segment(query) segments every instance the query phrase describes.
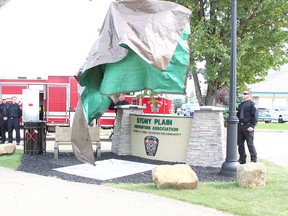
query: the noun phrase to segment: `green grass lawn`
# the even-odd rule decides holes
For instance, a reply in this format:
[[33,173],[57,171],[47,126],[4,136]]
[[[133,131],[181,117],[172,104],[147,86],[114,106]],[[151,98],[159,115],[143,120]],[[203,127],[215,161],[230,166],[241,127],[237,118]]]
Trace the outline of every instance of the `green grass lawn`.
[[147,184],[107,184],[110,186],[135,191],[143,192],[166,197],[194,204],[197,204],[227,212],[237,215],[248,216],[287,216],[288,214],[288,168],[281,167],[267,161],[260,160],[267,166],[266,187],[254,189],[240,188],[236,182],[199,182],[197,189],[191,190],[161,189],[157,189],[153,183]]
[[263,123],[261,122],[256,125],[256,131],[259,130],[269,130],[273,131],[273,130],[277,131],[282,130],[280,131],[284,130],[282,131],[288,131],[288,123]]
[[0,158],[0,166],[10,168],[15,170],[16,169],[17,169],[20,164],[21,160],[21,155],[22,157],[23,150],[17,149],[16,150],[13,154],[9,155],[1,155]]

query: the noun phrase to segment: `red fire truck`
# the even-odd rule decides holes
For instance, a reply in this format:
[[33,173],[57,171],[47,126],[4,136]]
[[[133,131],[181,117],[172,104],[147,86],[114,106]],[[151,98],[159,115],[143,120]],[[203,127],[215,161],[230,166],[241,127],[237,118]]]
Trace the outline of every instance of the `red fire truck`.
[[[137,96],[135,93],[127,93],[125,96],[125,100],[134,105],[140,105],[146,107],[143,111],[145,115],[146,114],[169,114],[173,111],[172,106],[172,100],[167,98],[167,97],[160,95],[154,98],[156,103],[152,103],[152,101],[150,97],[146,96],[142,98]],[[103,115],[98,121],[98,125],[102,127],[103,128],[112,128],[114,125],[115,120],[116,116],[115,111],[107,110],[107,112],[103,114]],[[157,106],[153,106],[153,104],[157,104]]]
[[[32,79],[28,79],[24,77],[20,77],[16,79],[0,79],[0,97],[6,98],[9,104],[12,96],[16,96],[20,104],[23,101],[28,100],[26,109],[31,108],[28,106],[33,106],[34,100],[36,98],[24,96],[25,89],[34,90],[38,92],[39,97],[37,100],[39,104],[37,108],[39,111],[39,120],[45,120],[49,131],[55,130],[55,125],[67,126],[71,126],[78,99],[77,80],[72,76],[48,76],[47,79],[40,78]],[[143,113],[150,114],[169,114],[172,110],[172,100],[162,96],[154,97],[157,101],[158,109],[154,109],[150,98],[146,97],[142,98],[138,97],[133,93],[126,94],[126,100],[130,103],[136,105],[141,105],[146,106]],[[106,110],[108,111],[98,120],[98,126],[105,128],[110,128],[114,126],[115,116],[116,118],[115,111]],[[24,112],[25,107],[23,107]]]
[[[38,102],[39,120],[45,120],[49,130],[53,130],[56,125],[70,126],[70,111],[75,110],[78,101],[77,80],[72,76],[48,76],[47,79],[38,78],[34,79],[28,79],[24,77],[20,77],[16,79],[0,79],[0,95],[2,98],[6,98],[8,103],[12,96],[17,96],[18,103],[22,104],[22,101],[25,100],[23,93],[23,89],[28,89],[33,90],[38,92],[39,98],[36,98]],[[28,106],[33,106],[33,102],[35,101],[35,98],[27,98],[31,101]]]

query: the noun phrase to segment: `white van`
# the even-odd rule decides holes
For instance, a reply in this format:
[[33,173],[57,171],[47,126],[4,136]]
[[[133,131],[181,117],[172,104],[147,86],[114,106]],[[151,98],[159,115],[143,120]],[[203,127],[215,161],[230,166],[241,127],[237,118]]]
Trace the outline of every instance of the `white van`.
[[177,111],[177,115],[182,116],[192,116],[194,115],[194,111],[197,110],[201,109],[199,108],[201,107],[197,104],[193,104],[187,103],[186,104],[182,104],[181,108],[178,108]]
[[277,121],[279,123],[283,123],[288,122],[288,106],[276,106],[272,107],[272,120]]

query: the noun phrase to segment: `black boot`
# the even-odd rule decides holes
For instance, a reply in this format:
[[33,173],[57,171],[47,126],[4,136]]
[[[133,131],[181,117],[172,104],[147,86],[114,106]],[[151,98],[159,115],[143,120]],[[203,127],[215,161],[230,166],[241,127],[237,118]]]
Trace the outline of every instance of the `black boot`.
[[246,160],[242,160],[240,159],[237,161],[241,164],[246,164]]
[[257,161],[257,157],[253,156],[251,156],[251,162],[252,162],[256,163]]
[[246,155],[240,155],[240,157],[238,161],[240,164],[246,164]]

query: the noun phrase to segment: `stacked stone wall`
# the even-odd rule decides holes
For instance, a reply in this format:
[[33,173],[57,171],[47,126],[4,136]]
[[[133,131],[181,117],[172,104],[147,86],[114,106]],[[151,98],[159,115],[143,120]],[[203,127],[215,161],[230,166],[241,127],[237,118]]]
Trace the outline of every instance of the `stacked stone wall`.
[[220,167],[224,161],[225,151],[225,130],[224,125],[223,110],[219,108],[215,107],[201,107],[201,109],[195,111],[191,129],[190,137],[188,147],[186,164],[197,166],[212,167]]
[[[217,107],[201,107],[200,110],[195,111],[193,121],[192,119],[192,124],[188,146],[186,162],[188,165],[208,167],[221,167],[225,159],[226,144],[224,122],[223,114],[223,110]],[[129,114],[136,114],[143,115],[143,109],[139,108],[118,108],[114,131],[114,134],[112,142],[112,153],[119,155],[131,155],[131,140],[130,121]]]
[[117,114],[115,124],[113,137],[111,150],[114,154],[121,155],[131,155],[131,143],[130,120],[129,115],[132,114],[143,114],[143,108],[119,108],[121,107],[117,108]]

